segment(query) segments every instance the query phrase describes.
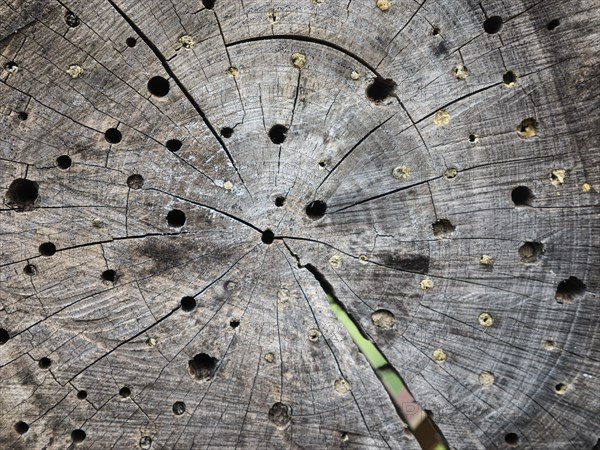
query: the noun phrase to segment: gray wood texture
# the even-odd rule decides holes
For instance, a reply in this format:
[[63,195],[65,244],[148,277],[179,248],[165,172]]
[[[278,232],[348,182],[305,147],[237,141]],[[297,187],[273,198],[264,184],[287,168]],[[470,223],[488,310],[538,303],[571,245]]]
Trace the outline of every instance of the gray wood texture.
[[[421,406],[430,413],[451,448],[591,449],[600,440],[600,155],[598,94],[600,90],[600,4],[595,0],[418,0],[216,1],[212,10],[199,1],[70,0],[32,1],[0,1],[0,229],[0,448],[15,449],[114,448],[419,448],[371,367],[331,311],[320,283],[301,265],[313,264],[332,285],[340,301],[396,368]],[[368,87],[381,78],[394,80],[395,89],[379,103],[368,99]],[[316,199],[327,203],[324,217],[308,218],[305,207]],[[148,89],[148,81],[157,76],[169,81],[166,95]],[[288,129],[281,144],[273,143],[268,133],[278,123]],[[171,226],[166,217],[172,209],[185,212],[184,226]],[[394,315],[393,327],[384,326],[371,315],[381,309]],[[272,244],[261,242],[261,233],[269,228],[276,235]],[[195,298],[196,308],[181,306],[184,296]],[[501,17],[501,30],[493,30],[495,16]]]

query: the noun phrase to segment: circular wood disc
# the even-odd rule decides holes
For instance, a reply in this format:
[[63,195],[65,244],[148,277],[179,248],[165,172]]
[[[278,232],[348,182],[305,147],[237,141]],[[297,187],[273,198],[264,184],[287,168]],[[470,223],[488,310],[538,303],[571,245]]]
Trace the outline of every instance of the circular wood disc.
[[329,303],[334,301],[386,359],[386,370],[396,371],[441,434],[441,448],[591,449],[600,439],[600,297],[599,4],[595,2],[430,0],[177,1],[100,0],[55,2],[0,2],[0,187],[2,191],[0,273],[0,447],[20,449],[109,448],[420,448],[410,429],[414,404],[395,398]]

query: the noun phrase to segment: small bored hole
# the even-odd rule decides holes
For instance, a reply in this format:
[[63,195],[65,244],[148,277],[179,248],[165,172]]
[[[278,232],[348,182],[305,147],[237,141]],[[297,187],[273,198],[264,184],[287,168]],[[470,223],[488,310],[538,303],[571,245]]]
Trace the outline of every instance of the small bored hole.
[[307,205],[306,209],[306,213],[309,218],[315,220],[322,218],[326,214],[327,207],[326,203],[320,200],[315,200]]
[[228,139],[229,138],[231,138],[234,132],[234,129],[230,127],[223,127],[220,131],[221,136]]
[[213,9],[216,3],[216,0],[202,0],[202,3],[205,8],[209,9]]
[[131,48],[135,47],[137,44],[137,40],[133,37],[128,37],[126,40],[126,45]]
[[147,87],[149,92],[153,95],[157,97],[164,97],[169,93],[170,89],[170,84],[168,80],[160,76],[156,76],[151,78],[148,82]]
[[291,419],[291,408],[286,404],[280,402],[276,402],[270,409],[268,415],[269,420],[278,428],[282,429],[286,427],[290,423]]
[[234,329],[238,328],[240,324],[240,320],[235,318],[230,320],[230,326],[233,330]]
[[129,398],[131,395],[131,389],[128,387],[122,387],[119,391],[119,396],[123,398]]
[[0,328],[0,345],[3,345],[7,343],[10,338],[8,331],[3,328]]
[[541,257],[543,253],[543,244],[538,242],[526,242],[519,248],[518,253],[520,262],[528,264],[534,263],[538,261]]
[[35,265],[29,264],[23,268],[23,271],[26,275],[33,276],[37,274],[37,268]]
[[26,121],[28,118],[29,117],[27,112],[22,111],[20,112],[19,112],[17,116],[18,116],[19,120],[24,121]]
[[182,145],[183,145],[181,141],[176,139],[172,139],[167,141],[165,145],[166,145],[167,149],[171,151],[171,152],[175,152],[179,151],[182,147]]
[[273,243],[275,236],[273,231],[269,229],[266,229],[262,234],[261,239],[263,243],[268,244],[268,245]]
[[286,199],[284,196],[277,196],[274,202],[277,207],[283,207],[285,203]]
[[11,207],[15,207],[19,211],[27,211],[31,210],[39,194],[39,185],[34,181],[21,178],[17,178],[11,182],[6,193],[6,204]]
[[84,430],[80,429],[77,429],[72,431],[71,436],[73,443],[80,443],[84,441],[86,437],[86,434]]
[[65,22],[69,28],[75,28],[79,26],[80,24],[80,20],[75,14],[71,12],[67,12],[65,16]]
[[186,214],[182,211],[177,209],[173,209],[167,214],[166,219],[169,226],[178,228],[183,227],[186,221]]
[[20,435],[22,435],[26,433],[29,429],[29,425],[25,422],[21,421],[18,421],[14,426],[15,431]]
[[85,390],[81,390],[77,392],[77,398],[80,400],[84,400],[86,399],[88,394],[87,393]]
[[432,35],[435,36],[439,35],[440,33],[440,28],[436,26],[435,25],[432,29]]
[[195,309],[197,303],[194,297],[188,296],[181,298],[181,309],[185,312],[189,312]]
[[432,224],[433,235],[438,238],[445,238],[451,235],[455,231],[456,227],[447,219],[440,219]]
[[136,190],[140,189],[143,187],[144,181],[143,177],[141,175],[137,174],[132,174],[134,175],[129,176],[127,180],[127,184],[129,188]]
[[525,186],[518,186],[512,190],[511,194],[511,198],[515,206],[520,207],[524,207],[531,206],[533,201],[535,197],[531,189]]
[[367,87],[366,92],[367,97],[372,101],[376,103],[380,103],[390,96],[394,91],[396,87],[396,83],[391,78],[385,79],[381,77],[378,77]]
[[560,24],[560,20],[558,19],[552,19],[547,25],[547,30],[552,31],[557,28]]
[[285,125],[277,124],[272,126],[268,133],[270,140],[275,144],[282,144],[285,140],[287,136],[288,129]]
[[559,383],[555,385],[555,392],[560,395],[564,395],[566,393],[567,389],[567,385],[563,383]]
[[193,359],[188,361],[188,367],[190,374],[194,379],[199,381],[203,380],[207,380],[211,378],[215,374],[218,360],[205,353],[200,353],[195,355]]
[[173,413],[176,415],[181,415],[185,413],[186,407],[185,403],[181,401],[178,401],[174,403],[172,407]]
[[477,136],[473,134],[470,134],[468,138],[470,140],[468,141],[472,143],[476,142],[477,138]]
[[492,16],[485,20],[483,24],[484,31],[489,34],[495,34],[501,31],[503,25],[503,21],[501,17],[499,16]]
[[109,269],[102,272],[101,276],[102,280],[112,283],[116,282],[116,271],[114,270]]
[[53,256],[56,252],[56,245],[51,242],[47,242],[42,244],[41,244],[38,249],[40,254],[43,256],[48,256],[46,257]]
[[512,71],[508,71],[503,74],[503,83],[508,87],[513,87],[517,80],[517,75]]
[[517,434],[515,433],[507,433],[505,436],[505,441],[508,445],[515,446],[518,444],[519,440],[519,438]]
[[122,138],[122,134],[118,129],[114,128],[110,128],[105,131],[105,138],[108,143],[113,144],[117,144],[121,142]]
[[557,287],[555,298],[559,303],[568,302],[572,301],[576,298],[584,295],[586,291],[586,286],[581,280],[574,276],[570,276],[569,278],[560,282]]
[[47,357],[42,357],[38,362],[38,366],[42,369],[49,369],[52,363],[52,361]]
[[72,163],[72,162],[71,158],[67,155],[61,155],[56,159],[56,163],[57,167],[63,170],[65,170],[71,167]]

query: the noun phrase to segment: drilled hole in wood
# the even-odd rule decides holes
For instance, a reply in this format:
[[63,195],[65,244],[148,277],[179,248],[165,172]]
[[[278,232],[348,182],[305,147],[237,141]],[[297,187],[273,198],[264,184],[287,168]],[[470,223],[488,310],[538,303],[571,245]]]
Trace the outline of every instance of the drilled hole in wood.
[[473,134],[470,134],[468,138],[470,143],[475,143],[477,139],[477,136]]
[[13,74],[18,72],[19,71],[19,67],[17,63],[13,61],[8,61],[4,66],[5,70],[9,73]]
[[42,244],[41,244],[38,249],[40,254],[43,256],[47,256],[48,257],[53,256],[56,252],[56,245],[51,242],[47,242]]
[[393,313],[385,309],[381,309],[376,311],[371,314],[371,318],[372,322],[376,327],[384,329],[389,329],[393,327],[396,323],[396,319]]
[[216,3],[216,0],[202,0],[202,3],[205,8],[209,9],[213,9]]
[[85,400],[87,397],[87,391],[83,390],[81,390],[77,392],[77,399],[81,400]]
[[236,318],[232,318],[229,324],[232,329],[234,329],[238,328],[240,324],[240,320]]
[[37,268],[35,265],[29,264],[25,266],[24,265],[23,271],[26,275],[33,276],[37,274]]
[[537,121],[533,118],[525,118],[519,125],[516,130],[519,137],[524,140],[534,138],[537,134]]
[[310,219],[315,220],[322,218],[325,214],[327,209],[327,204],[320,200],[315,200],[307,205],[306,210],[305,209],[307,215]]
[[37,182],[30,180],[21,178],[17,178],[11,182],[6,193],[6,204],[10,207],[16,208],[19,211],[31,211],[39,193],[39,186]]
[[457,228],[447,219],[440,219],[432,224],[432,230],[434,236],[441,239],[449,237],[455,230]]
[[186,312],[189,312],[195,309],[197,303],[194,297],[188,296],[182,298],[180,303],[181,305],[181,309]]
[[65,16],[65,22],[69,28],[75,28],[79,26],[80,24],[80,20],[75,14],[71,12],[67,12]]
[[126,45],[131,48],[135,47],[137,45],[137,41],[136,38],[132,37],[128,37],[126,40]]
[[556,291],[555,298],[558,303],[570,302],[579,297],[584,295],[586,291],[586,286],[581,280],[571,275],[568,279],[564,280],[559,283]]
[[547,30],[552,31],[557,28],[560,24],[560,20],[558,19],[553,19],[546,25]]
[[75,443],[79,443],[83,442],[86,438],[86,434],[84,430],[80,429],[76,429],[71,432],[71,438],[74,444]]
[[274,424],[277,428],[282,429],[286,428],[289,424],[291,420],[291,409],[288,405],[281,402],[276,402],[270,409],[268,415],[269,420]]
[[376,77],[373,81],[366,89],[366,94],[369,99],[374,102],[377,103],[383,102],[386,99],[393,93],[396,87],[396,83],[391,78],[385,79],[381,77]]
[[72,163],[72,162],[71,158],[67,155],[61,155],[56,159],[56,163],[57,167],[63,170],[65,170],[71,167]]
[[139,446],[141,450],[149,450],[152,448],[152,444],[153,440],[150,436],[145,436],[141,437],[139,442]]
[[525,207],[532,206],[533,201],[535,197],[531,189],[525,186],[518,186],[512,190],[511,194],[511,198],[515,206],[520,207]]
[[222,127],[220,131],[221,136],[228,139],[229,138],[231,138],[234,132],[234,129],[230,127]]
[[27,112],[22,111],[17,114],[17,115],[20,121],[26,121],[28,118],[29,117]]
[[520,262],[528,264],[534,263],[538,261],[541,257],[544,251],[543,244],[538,242],[526,242],[519,248],[518,253]]
[[186,407],[185,403],[181,401],[178,401],[174,403],[172,407],[172,410],[175,415],[181,415],[185,413]]
[[166,218],[167,222],[170,227],[177,227],[175,228],[183,227],[186,221],[186,214],[182,211],[177,209],[173,209],[167,214]]
[[268,244],[268,245],[273,243],[275,236],[273,231],[269,229],[266,229],[262,234],[261,239],[263,243]]
[[49,369],[51,366],[52,365],[52,361],[47,357],[42,357],[38,362],[38,366],[42,369]]
[[512,87],[516,84],[517,80],[517,75],[512,71],[508,71],[503,74],[503,82],[506,87]]
[[132,174],[134,175],[129,176],[127,180],[127,184],[129,188],[136,190],[140,189],[143,187],[144,181],[143,177],[141,175],[137,174]]
[[114,283],[116,280],[116,271],[111,269],[110,269],[103,271],[101,275],[102,280],[110,283]]
[[7,330],[3,328],[0,328],[0,345],[3,345],[7,343],[10,338],[10,336]]
[[188,367],[190,375],[196,380],[200,381],[204,380],[208,380],[213,377],[216,371],[217,365],[218,360],[205,353],[200,353],[195,355],[193,359],[188,361]]
[[286,199],[284,196],[277,196],[274,201],[276,207],[283,207],[285,203]]
[[513,446],[517,446],[519,441],[519,438],[517,434],[515,433],[507,433],[505,436],[505,441],[508,445]]
[[111,144],[117,144],[121,142],[122,138],[122,134],[118,129],[114,128],[110,128],[106,130],[104,135],[107,142]]
[[286,140],[288,129],[287,127],[281,124],[277,124],[272,126],[268,133],[270,140],[275,144],[282,144]]
[[147,87],[149,92],[153,95],[157,97],[164,97],[169,93],[170,89],[170,84],[168,80],[160,76],[156,76],[151,78],[148,82]]
[[182,147],[182,145],[183,145],[181,141],[176,139],[172,139],[167,141],[165,145],[167,149],[171,151],[171,152],[175,152],[179,151]]
[[495,34],[501,31],[503,24],[503,19],[499,16],[493,16],[486,19],[483,24],[484,31],[489,34]]
[[129,398],[131,395],[131,389],[128,387],[122,387],[119,391],[119,396],[122,398]]
[[433,27],[431,32],[433,36],[436,36],[440,34],[440,28],[436,26]]
[[566,392],[568,388],[566,384],[562,383],[559,383],[555,385],[555,392],[560,395],[564,395]]
[[29,425],[26,422],[20,421],[14,425],[14,427],[15,431],[20,435],[26,434],[29,429]]

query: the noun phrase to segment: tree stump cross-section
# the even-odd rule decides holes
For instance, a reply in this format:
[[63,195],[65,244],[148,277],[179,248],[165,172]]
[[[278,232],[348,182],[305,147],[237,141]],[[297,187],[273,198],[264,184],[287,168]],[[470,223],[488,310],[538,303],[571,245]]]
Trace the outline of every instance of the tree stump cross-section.
[[0,389],[0,449],[381,448],[406,449],[598,449],[600,445],[600,108],[600,3],[523,0],[335,0],[262,1],[4,0],[0,1]]

